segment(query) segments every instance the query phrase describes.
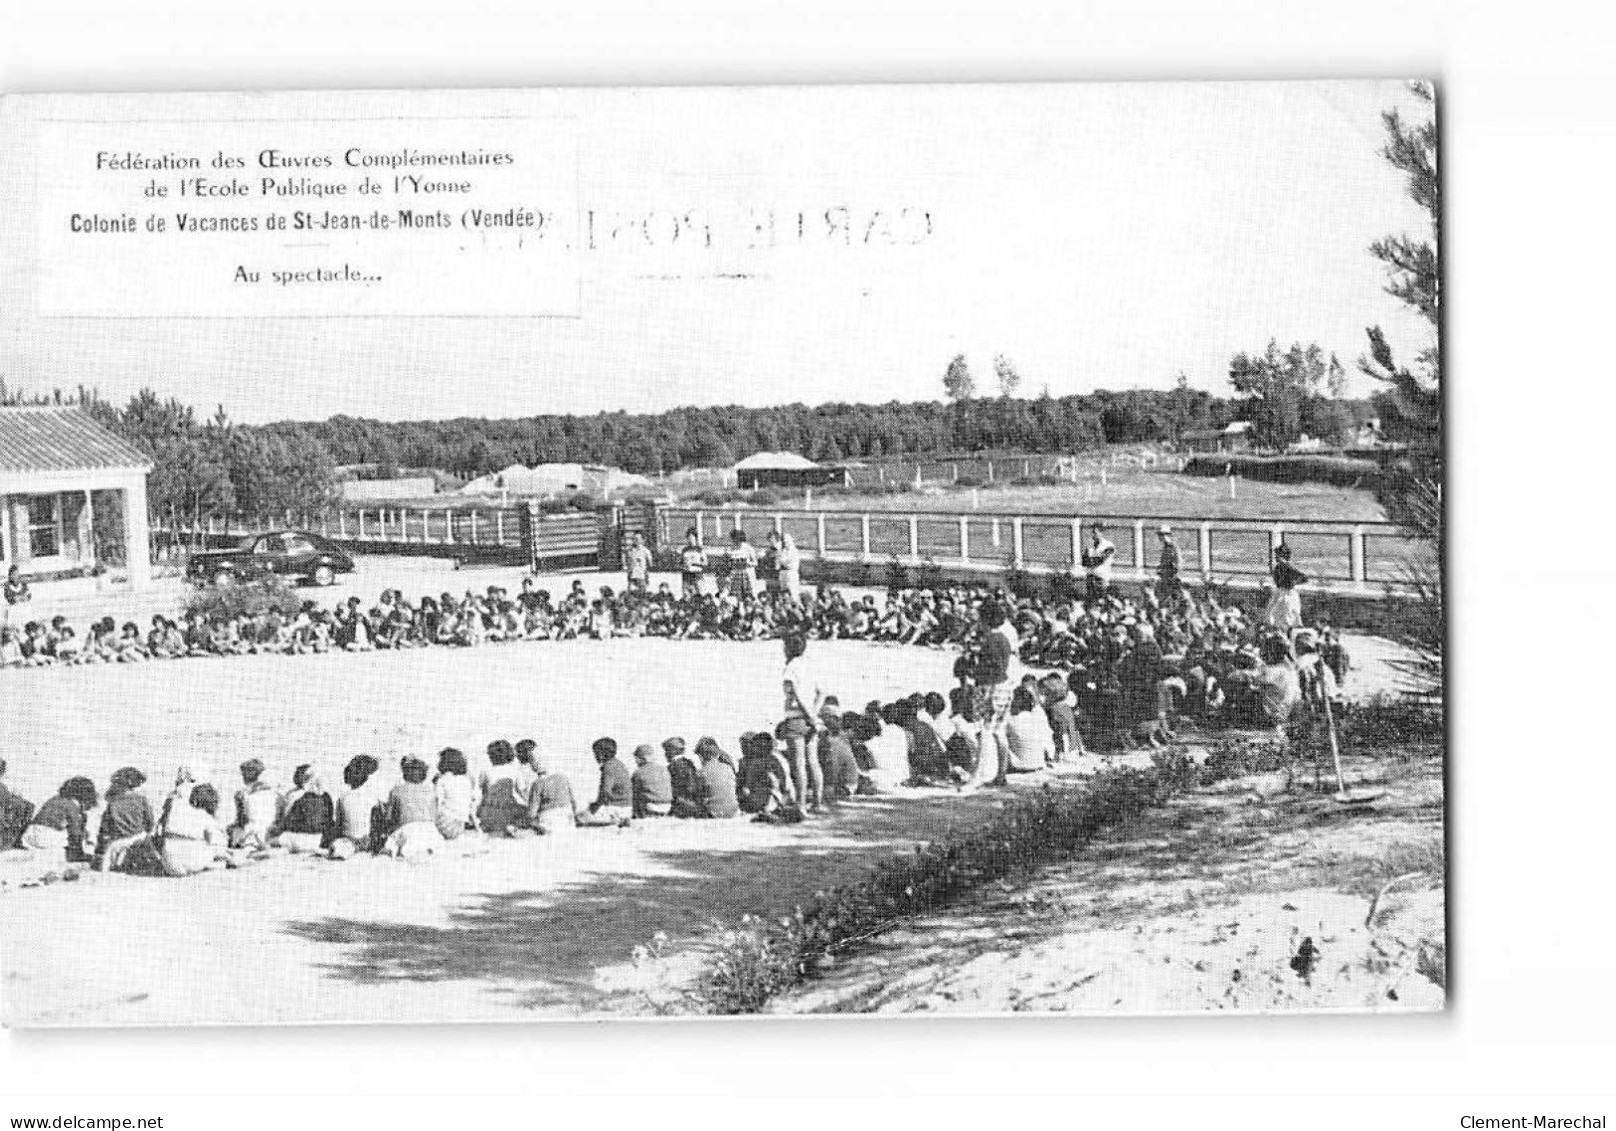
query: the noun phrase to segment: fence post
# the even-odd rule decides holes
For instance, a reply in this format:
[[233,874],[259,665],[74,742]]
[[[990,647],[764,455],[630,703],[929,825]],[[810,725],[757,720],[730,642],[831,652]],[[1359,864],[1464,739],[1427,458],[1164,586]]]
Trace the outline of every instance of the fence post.
[[698,545],[705,545],[703,526],[704,526],[704,513],[700,510],[694,511],[694,520],[693,525],[696,532]]
[[328,512],[322,511],[320,518],[320,532],[323,536],[328,535]]
[[1367,583],[1366,568],[1366,536],[1363,526],[1355,526],[1349,538],[1350,565],[1351,579],[1357,586],[1363,586]]
[[773,530],[777,533],[783,532],[783,520],[781,514],[776,513],[772,515],[772,522]]
[[345,510],[340,509],[337,513],[338,521],[338,537],[342,539],[346,540],[346,527],[345,520],[346,514]]
[[1144,524],[1143,520],[1135,520],[1133,530],[1133,552],[1136,574],[1140,578],[1146,578]]
[[916,515],[911,514],[908,518],[909,557],[913,560],[918,561],[919,557],[918,519]]
[[986,478],[990,483],[994,478],[994,473],[993,462],[990,460],[986,462]]
[[479,544],[478,526],[479,510],[473,509],[470,513],[470,541],[473,546]]
[[1276,553],[1280,546],[1284,544],[1283,525],[1275,524],[1270,531],[1270,558],[1269,567],[1272,568]]
[[1212,530],[1210,522],[1203,522],[1200,526],[1199,559],[1201,573],[1203,582],[1210,583],[1212,575],[1212,548],[1211,544]]
[[502,547],[504,544],[504,512],[502,508],[501,510],[496,511],[496,543]]
[[360,508],[358,512],[358,527],[357,540],[364,541],[366,537],[365,528],[365,513],[364,508]]
[[860,553],[861,561],[867,561],[871,551],[870,515],[866,513],[861,515],[861,546]]
[[970,559],[969,532],[969,519],[961,514],[958,519],[959,541],[959,558],[961,562],[969,563]]
[[1030,477],[1030,459],[1023,459],[1023,478]]
[[821,511],[816,517],[816,551],[818,556],[822,558],[826,552],[826,515]]
[[1082,558],[1082,518],[1073,518],[1070,523],[1070,552],[1074,573],[1081,568]]
[[957,463],[953,463],[950,465],[951,481],[957,483],[959,476],[959,468]]
[[454,532],[454,525],[455,517],[457,512],[453,509],[449,509],[444,512],[446,521],[445,536],[445,544],[453,545],[455,541]]
[[1012,532],[1013,564],[1019,570],[1024,565],[1023,522],[1022,517],[1018,516],[1012,520]]

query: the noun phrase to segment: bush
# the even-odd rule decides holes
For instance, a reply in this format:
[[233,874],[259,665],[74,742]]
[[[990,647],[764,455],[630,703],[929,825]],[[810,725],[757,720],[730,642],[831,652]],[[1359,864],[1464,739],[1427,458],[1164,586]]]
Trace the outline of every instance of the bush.
[[1379,490],[1383,473],[1377,463],[1369,460],[1340,456],[1308,454],[1265,456],[1230,454],[1209,454],[1193,456],[1185,463],[1184,474],[1205,477],[1221,477],[1230,472],[1248,479],[1284,483],[1312,482],[1345,487],[1360,487],[1371,490]]
[[244,617],[255,617],[274,610],[288,617],[295,616],[302,606],[302,598],[279,577],[270,576],[260,580],[196,589],[185,600],[186,615],[197,615],[209,621],[219,621]]
[[744,491],[735,487],[716,487],[706,489],[689,498],[689,503],[707,507],[721,507],[731,505],[743,505],[764,507],[778,505],[788,497],[774,488],[761,488],[749,491]]
[[1418,744],[1441,743],[1445,737],[1445,713],[1440,703],[1427,697],[1379,693],[1361,702],[1348,703],[1342,708],[1338,722],[1339,735],[1343,742],[1357,749],[1395,748]]
[[820,894],[809,904],[774,922],[746,915],[734,926],[721,925],[716,951],[693,995],[696,1004],[709,1013],[755,1013],[772,997],[834,962],[838,952],[876,935],[906,918],[937,911],[983,885],[1072,855],[1106,827],[1126,823],[1198,781],[1199,768],[1181,753],[1159,756],[1153,770],[1115,769],[1097,774],[1085,791],[1056,791],[1048,786],[1034,795],[1011,799],[993,820],[976,830],[916,849],[913,854],[877,866],[865,880]]
[[952,483],[953,487],[961,489],[979,489],[988,485],[988,481],[982,476],[971,474],[960,474]]

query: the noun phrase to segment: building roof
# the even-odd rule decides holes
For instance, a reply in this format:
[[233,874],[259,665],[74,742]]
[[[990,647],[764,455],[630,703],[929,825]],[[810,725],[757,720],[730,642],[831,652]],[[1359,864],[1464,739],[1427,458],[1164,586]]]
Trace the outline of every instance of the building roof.
[[819,465],[794,452],[758,452],[738,462],[733,469],[737,471],[764,470],[797,470],[815,468]]
[[139,449],[96,422],[87,414],[76,407],[0,407],[0,472],[29,472],[74,471],[89,468],[126,469],[151,467],[151,462]]

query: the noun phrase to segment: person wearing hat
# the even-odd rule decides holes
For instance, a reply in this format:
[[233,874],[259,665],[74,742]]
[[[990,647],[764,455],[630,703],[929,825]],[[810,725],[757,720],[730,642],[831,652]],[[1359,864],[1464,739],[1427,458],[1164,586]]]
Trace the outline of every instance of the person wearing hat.
[[636,818],[665,817],[671,814],[673,803],[673,790],[671,777],[666,762],[658,757],[653,747],[648,744],[640,744],[633,752],[635,768],[631,776],[632,798],[632,815]]
[[1163,524],[1158,527],[1159,545],[1156,592],[1157,599],[1164,606],[1174,605],[1182,595],[1183,589],[1179,573],[1180,564],[1179,551],[1174,541],[1171,525]]
[[228,830],[231,848],[266,847],[272,831],[279,825],[285,813],[285,799],[264,779],[265,765],[256,757],[243,762],[239,768],[244,787],[234,795],[235,820]]
[[1090,604],[1105,600],[1109,586],[1112,563],[1116,553],[1116,546],[1105,538],[1103,526],[1096,524],[1090,528],[1091,541],[1089,548],[1081,555],[1081,563],[1085,569],[1086,585],[1085,602]]
[[1302,626],[1303,620],[1300,596],[1296,588],[1310,579],[1304,573],[1291,564],[1291,548],[1283,541],[1274,550],[1274,563],[1271,574],[1274,590],[1267,604],[1264,619],[1267,625],[1287,633]]

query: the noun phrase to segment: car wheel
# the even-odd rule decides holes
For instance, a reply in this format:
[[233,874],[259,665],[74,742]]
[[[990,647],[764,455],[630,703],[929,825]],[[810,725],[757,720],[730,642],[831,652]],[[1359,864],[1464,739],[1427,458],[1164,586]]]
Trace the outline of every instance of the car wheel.
[[334,583],[335,575],[332,569],[328,565],[320,564],[314,571],[312,577],[315,584],[321,587],[328,587]]
[[221,569],[214,573],[212,580],[214,585],[218,587],[223,587],[232,584],[234,580],[234,576],[232,572],[228,570]]

